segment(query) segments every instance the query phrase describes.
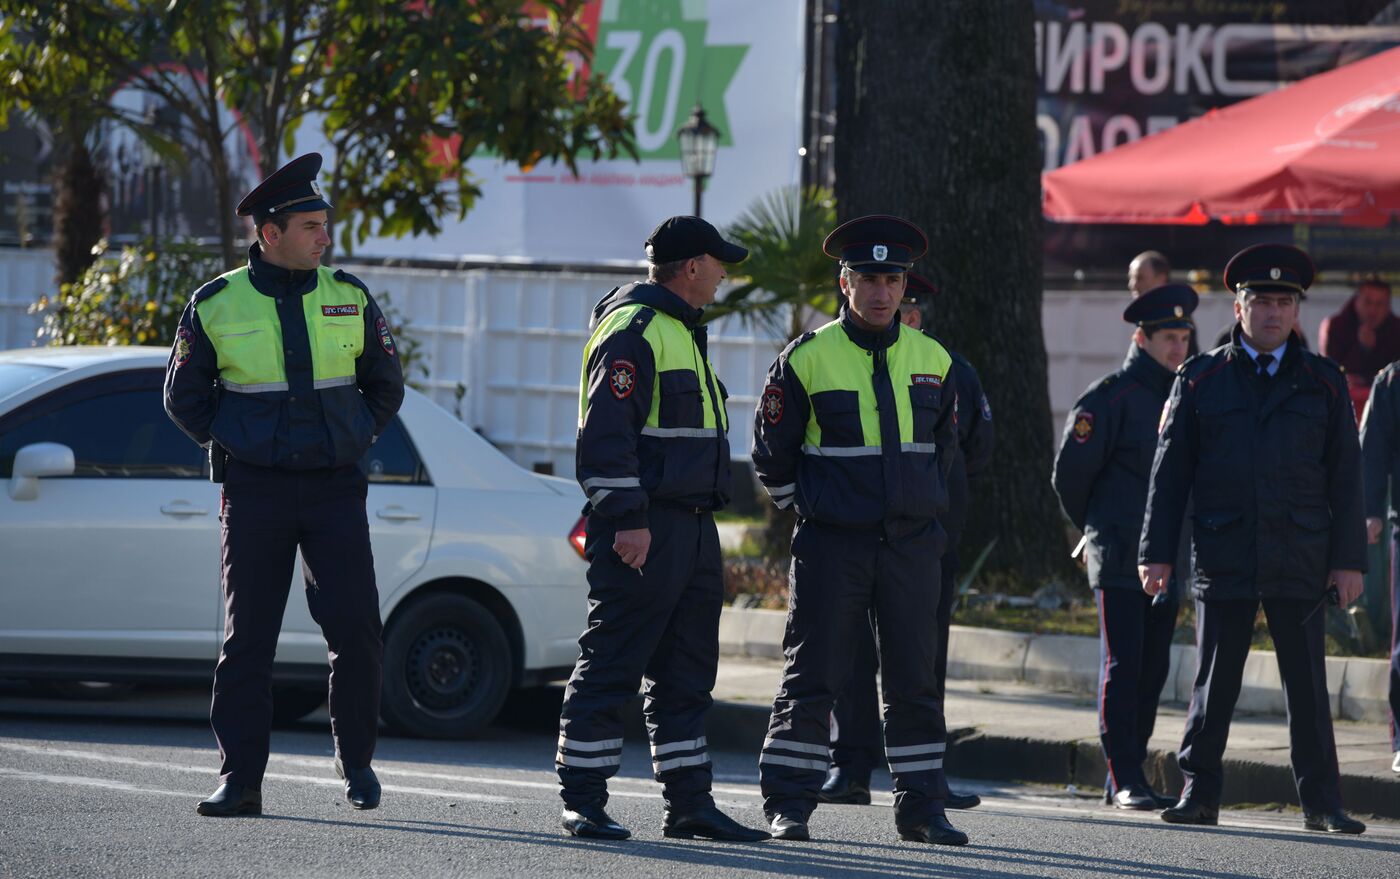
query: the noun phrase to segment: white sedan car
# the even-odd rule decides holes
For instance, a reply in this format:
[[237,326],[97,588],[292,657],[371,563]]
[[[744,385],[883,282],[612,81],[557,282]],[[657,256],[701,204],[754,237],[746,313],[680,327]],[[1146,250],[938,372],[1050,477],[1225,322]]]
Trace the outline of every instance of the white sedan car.
[[[0,607],[0,677],[79,681],[209,681],[221,646],[224,613],[220,585],[219,486],[209,482],[206,455],[167,419],[160,398],[167,354],[163,348],[27,348],[0,352],[0,485]],[[427,398],[409,389],[399,415],[361,462],[369,475],[368,513],[385,636],[383,716],[397,730],[435,738],[470,735],[493,719],[510,689],[568,676],[587,613],[581,490],[571,481],[527,472]],[[325,698],[326,644],[308,611],[298,564],[277,650],[275,699],[280,718],[307,714]]]

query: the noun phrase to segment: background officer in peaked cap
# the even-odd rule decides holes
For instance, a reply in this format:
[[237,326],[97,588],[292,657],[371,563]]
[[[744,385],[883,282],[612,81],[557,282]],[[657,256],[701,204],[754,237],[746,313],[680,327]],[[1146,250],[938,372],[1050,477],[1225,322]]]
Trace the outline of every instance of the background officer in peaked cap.
[[1194,592],[1197,599],[1198,668],[1178,762],[1186,781],[1179,803],[1161,814],[1171,824],[1216,824],[1222,784],[1222,757],[1259,606],[1263,604],[1285,690],[1293,768],[1306,829],[1360,834],[1366,827],[1343,812],[1325,668],[1324,611],[1329,588],[1343,607],[1359,596],[1366,557],[1360,457],[1355,420],[1344,376],[1331,361],[1304,350],[1295,331],[1299,298],[1315,277],[1311,259],[1295,246],[1264,244],[1239,252],[1225,269],[1224,283],[1235,295],[1236,326],[1229,344],[1188,361],[1174,380],[1157,446],[1139,552],[1140,578],[1149,595],[1165,590],[1172,574],[1188,493],[1193,495]]
[[[992,411],[975,370],[958,352],[948,350],[954,363],[953,378],[957,410],[959,455],[954,461],[948,477],[949,512],[942,522],[949,543],[940,561],[940,588],[937,609],[937,648],[935,670],[940,700],[945,692],[948,642],[958,569],[957,547],[969,501],[969,479],[990,462],[994,440]],[[875,675],[878,663],[873,627],[862,628],[854,652],[851,676],[833,708],[832,767],[818,797],[822,803],[869,804],[871,774],[881,755],[880,707]],[[923,310],[939,292],[933,283],[914,272],[908,274],[900,321],[917,331],[923,327]],[[945,792],[945,808],[968,809],[981,804],[977,794]],[[922,331],[938,340],[930,331]]]
[[1400,774],[1400,360],[1379,371],[1373,381],[1361,425],[1361,444],[1363,461],[1368,540],[1374,544],[1381,540],[1388,512],[1391,541],[1390,595],[1392,631],[1388,690],[1390,742],[1393,753],[1392,770]]
[[851,671],[852,646],[874,612],[884,687],[886,753],[894,781],[897,828],[904,839],[951,845],[965,844],[968,838],[946,821],[942,764],[946,735],[935,665],[940,558],[946,546],[947,477],[958,451],[951,356],[939,342],[900,323],[899,308],[909,267],[928,247],[923,233],[905,220],[872,215],[843,224],[826,239],[824,250],[841,262],[840,286],[846,306],[840,318],[792,342],[774,362],[755,416],[753,460],[761,482],[779,507],[793,506],[799,516],[793,538],[784,670],[760,759],[761,787],[774,838],[803,840],[829,765],[830,712]]
[[377,304],[359,278],[318,265],[328,239],[326,202],[315,182],[322,156],[310,153],[289,162],[248,194],[237,207],[239,216],[252,216],[257,235],[246,264],[199,287],[182,315],[167,370],[164,395],[167,414],[192,440],[210,449],[213,477],[223,483],[221,506],[222,579],[226,610],[224,643],[215,672],[211,719],[222,757],[220,788],[197,807],[201,815],[259,814],[272,711],[271,671],[298,547],[302,552],[308,604],[327,641],[331,666],[329,704],[336,747],[335,768],[355,809],[376,808],[381,788],[370,765],[376,743],[381,683],[381,623],[365,506],[367,479],[358,462],[396,413],[403,399],[403,378],[392,335]]
[[1137,552],[1160,418],[1177,370],[1187,358],[1198,295],[1185,284],[1166,284],[1135,298],[1122,315],[1133,326],[1133,347],[1121,369],[1095,382],[1078,400],[1069,415],[1054,466],[1052,482],[1068,517],[1085,535],[1089,579],[1099,610],[1101,653],[1099,704],[1100,739],[1108,770],[1105,799],[1119,809],[1150,810],[1175,802],[1153,793],[1143,768],[1161,694],[1169,669],[1171,644],[1179,605],[1175,586],[1156,600],[1143,592],[1137,570]]
[[622,839],[631,833],[606,813],[607,782],[620,768],[623,742],[621,710],[645,680],[644,714],[651,745],[653,773],[663,787],[665,837],[750,841],[768,838],[765,831],[742,827],[716,808],[711,795],[712,772],[704,724],[717,671],[719,618],[723,598],[722,561],[713,512],[727,504],[730,488],[730,457],[724,388],[708,359],[706,329],[699,321],[725,275],[724,264],[742,262],[748,251],[723,239],[713,226],[698,217],[681,216],[663,221],[646,241],[649,280],[613,289],[595,307],[581,375],[576,474],[587,496],[588,624],[579,642],[581,653],[566,689],[555,761],[565,806],[561,826],[575,836]]

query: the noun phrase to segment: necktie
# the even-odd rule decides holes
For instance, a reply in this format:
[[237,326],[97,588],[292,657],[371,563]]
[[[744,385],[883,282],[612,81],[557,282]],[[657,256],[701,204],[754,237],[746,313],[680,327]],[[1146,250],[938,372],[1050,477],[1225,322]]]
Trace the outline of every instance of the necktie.
[[1268,369],[1275,359],[1273,355],[1268,353],[1261,353],[1256,359],[1256,363],[1258,367],[1258,375],[1261,377],[1268,377],[1269,374]]

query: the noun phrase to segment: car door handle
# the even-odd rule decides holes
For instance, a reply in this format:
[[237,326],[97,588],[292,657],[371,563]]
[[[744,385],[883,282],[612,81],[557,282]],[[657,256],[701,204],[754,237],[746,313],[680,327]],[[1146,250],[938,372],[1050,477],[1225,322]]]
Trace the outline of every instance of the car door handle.
[[421,518],[421,514],[406,510],[400,506],[396,505],[392,505],[376,511],[376,516],[381,519],[397,521],[417,520]]
[[164,515],[179,516],[199,516],[208,514],[208,509],[203,507],[193,507],[188,501],[178,500],[171,503],[161,506],[160,510]]

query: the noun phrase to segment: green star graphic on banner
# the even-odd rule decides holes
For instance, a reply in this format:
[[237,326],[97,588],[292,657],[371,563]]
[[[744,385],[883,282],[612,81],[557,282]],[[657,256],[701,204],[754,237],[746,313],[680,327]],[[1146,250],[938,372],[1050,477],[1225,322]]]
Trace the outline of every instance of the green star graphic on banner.
[[603,0],[595,48],[594,68],[602,72],[633,114],[639,154],[644,159],[679,159],[676,129],[685,122],[698,98],[709,120],[721,133],[720,145],[734,145],[734,133],[730,128],[724,96],[750,46],[744,45],[707,45],[708,11],[705,0]]

